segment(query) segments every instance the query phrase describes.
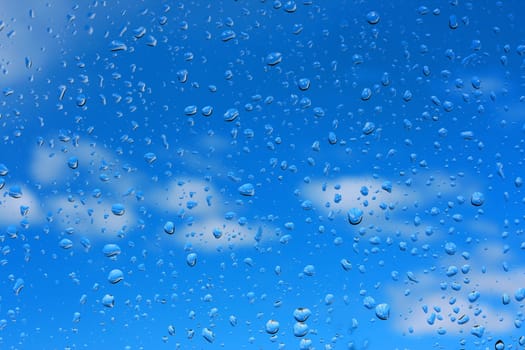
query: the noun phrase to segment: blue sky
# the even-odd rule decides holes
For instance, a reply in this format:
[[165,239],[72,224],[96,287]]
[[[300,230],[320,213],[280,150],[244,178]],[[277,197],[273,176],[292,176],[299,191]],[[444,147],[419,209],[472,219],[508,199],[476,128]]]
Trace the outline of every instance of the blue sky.
[[[525,344],[522,327],[525,280],[523,258],[523,157],[524,113],[523,76],[525,45],[519,2],[430,2],[418,4],[336,1],[220,1],[187,3],[142,1],[124,5],[101,1],[74,5],[62,0],[36,5],[26,0],[0,6],[1,133],[0,180],[1,269],[0,344],[9,349],[119,348],[124,349],[178,348],[183,349],[384,349],[459,348],[471,349],[522,348]],[[293,316],[297,309],[309,309],[312,315],[300,322]],[[363,214],[350,223],[348,212]]]

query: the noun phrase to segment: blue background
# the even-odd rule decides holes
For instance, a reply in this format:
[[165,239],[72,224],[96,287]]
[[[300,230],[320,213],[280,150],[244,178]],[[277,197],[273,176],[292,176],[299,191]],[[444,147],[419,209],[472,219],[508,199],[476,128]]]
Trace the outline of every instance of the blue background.
[[[173,2],[51,1],[40,4],[25,0],[0,4],[0,137],[0,227],[0,345],[7,349],[215,349],[414,349],[431,348],[466,349],[523,348],[525,344],[523,301],[525,297],[524,233],[524,105],[525,29],[521,1],[429,1],[425,3],[364,1],[247,1]],[[295,309],[308,307],[307,335],[294,335]],[[355,226],[348,221],[348,211],[363,213]],[[280,323],[276,334],[266,327],[270,319]],[[107,276],[117,273],[123,279],[110,283]],[[118,246],[118,254],[109,256],[110,243]],[[226,118],[233,108],[239,114],[233,121]],[[383,303],[390,314],[378,315]],[[113,295],[112,308],[104,300]]]

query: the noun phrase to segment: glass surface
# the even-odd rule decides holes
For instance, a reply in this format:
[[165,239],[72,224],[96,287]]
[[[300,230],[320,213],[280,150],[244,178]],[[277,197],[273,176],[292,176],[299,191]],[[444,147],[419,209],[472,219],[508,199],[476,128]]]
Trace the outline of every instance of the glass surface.
[[0,349],[522,349],[525,345],[525,240],[524,236],[525,206],[525,27],[522,1],[323,1],[319,0],[115,1],[17,0],[0,3]]

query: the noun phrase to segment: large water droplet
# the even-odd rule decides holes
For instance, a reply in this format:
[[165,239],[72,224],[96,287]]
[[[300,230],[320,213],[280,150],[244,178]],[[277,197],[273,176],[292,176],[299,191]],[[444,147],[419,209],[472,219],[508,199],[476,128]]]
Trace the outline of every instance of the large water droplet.
[[484,204],[485,199],[483,193],[479,192],[473,192],[471,196],[471,204],[475,206],[480,206]]
[[196,265],[197,261],[197,254],[195,253],[189,253],[186,258],[186,262],[188,266],[193,267]]
[[298,337],[302,337],[308,334],[309,328],[307,324],[302,322],[296,322],[293,327],[293,330],[294,336]]
[[121,216],[124,215],[125,211],[125,208],[123,204],[117,203],[115,204],[113,204],[111,208],[112,213],[117,216]]
[[59,246],[63,249],[68,249],[72,248],[73,244],[73,243],[70,239],[64,238],[61,241],[60,239]]
[[255,194],[255,190],[254,186],[250,183],[248,183],[241,185],[238,189],[239,193],[244,196],[254,196]]
[[371,11],[367,13],[366,18],[367,22],[370,24],[374,25],[380,22],[380,16],[378,12],[374,11]]
[[282,54],[279,52],[272,52],[266,55],[265,61],[267,65],[274,66],[278,64],[282,61]]
[[234,121],[239,115],[239,111],[235,108],[229,108],[224,114],[224,120],[228,122]]
[[114,307],[115,303],[115,299],[113,295],[109,294],[105,294],[102,299],[102,303],[105,307],[112,308]]
[[171,221],[167,221],[164,226],[163,228],[165,233],[172,235],[175,231],[175,226],[173,222]]
[[363,216],[363,212],[361,209],[357,208],[350,208],[352,209],[348,210],[347,215],[348,222],[353,225],[357,225],[360,223],[361,223]]
[[123,272],[119,269],[114,269],[110,271],[107,278],[108,280],[111,284],[115,284],[123,280],[124,276]]
[[268,334],[275,334],[279,331],[279,327],[280,325],[278,321],[271,319],[266,322],[265,329]]
[[213,342],[215,339],[215,335],[211,329],[205,327],[204,329],[203,327],[202,333],[201,333],[204,339],[210,343],[214,343]]
[[378,304],[375,309],[375,313],[378,318],[382,320],[386,320],[389,318],[390,312],[390,307],[389,305],[385,303],[380,303],[382,304]]
[[21,187],[17,185],[14,185],[10,187],[8,194],[11,197],[17,199],[22,197],[22,192]]
[[120,247],[116,244],[110,244],[112,243],[104,245],[103,250],[103,254],[107,257],[111,257],[118,256],[121,252],[121,251]]

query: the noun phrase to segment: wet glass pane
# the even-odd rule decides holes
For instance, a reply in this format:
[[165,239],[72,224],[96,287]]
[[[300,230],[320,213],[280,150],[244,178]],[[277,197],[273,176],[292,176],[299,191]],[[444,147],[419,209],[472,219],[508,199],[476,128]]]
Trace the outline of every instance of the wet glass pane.
[[525,345],[525,235],[525,190],[525,30],[521,1],[325,1],[317,0],[117,1],[92,0],[82,2],[21,0],[0,5],[0,348],[11,349],[443,349],[522,349]]

